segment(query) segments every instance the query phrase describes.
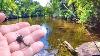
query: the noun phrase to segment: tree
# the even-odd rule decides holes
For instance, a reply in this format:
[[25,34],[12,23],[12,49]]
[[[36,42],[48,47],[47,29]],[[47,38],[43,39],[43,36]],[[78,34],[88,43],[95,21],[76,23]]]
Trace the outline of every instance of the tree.
[[59,16],[59,12],[60,10],[59,6],[60,4],[60,0],[51,0],[50,3],[51,3],[50,6],[53,13],[53,15],[58,16]]
[[90,0],[69,0],[68,5],[72,5],[70,4],[75,3],[76,9],[76,13],[79,19],[79,22],[82,22],[80,23],[85,22],[86,22],[93,13],[94,9],[93,2]]

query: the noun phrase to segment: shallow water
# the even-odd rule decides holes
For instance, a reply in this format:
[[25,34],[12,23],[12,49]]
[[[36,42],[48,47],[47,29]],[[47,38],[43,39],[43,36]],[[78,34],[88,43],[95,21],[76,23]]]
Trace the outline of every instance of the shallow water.
[[[44,55],[48,56],[45,54],[48,54],[48,55],[53,53],[54,54],[56,54],[56,56],[71,56],[71,55],[67,50],[62,43],[62,42],[66,40],[67,41],[71,44],[74,48],[82,44],[82,43],[92,41],[90,38],[90,37],[86,31],[84,26],[81,24],[70,23],[70,22],[64,20],[58,19],[52,20],[54,19],[50,18],[52,19],[48,18],[43,19],[45,18],[32,18],[34,19],[28,18],[30,19],[23,19],[25,20],[21,19],[12,21],[9,21],[1,24],[8,24],[15,23],[21,21],[28,21],[31,25],[36,24],[41,24],[39,25],[46,24],[48,26],[49,26],[51,33],[49,34],[50,35],[45,37],[46,41],[42,40],[46,45],[46,47],[49,47],[45,50],[42,50],[44,51],[40,53],[46,53],[43,55],[40,56],[46,56]],[[100,38],[96,38],[95,36],[94,40],[96,40]],[[48,42],[49,40],[49,44]]]

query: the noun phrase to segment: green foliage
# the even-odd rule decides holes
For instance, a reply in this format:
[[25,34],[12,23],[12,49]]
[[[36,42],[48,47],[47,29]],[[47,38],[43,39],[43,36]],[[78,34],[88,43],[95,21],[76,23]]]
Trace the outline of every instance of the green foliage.
[[76,1],[77,0],[69,0],[68,2],[68,6],[72,4],[72,3]]
[[75,3],[76,8],[76,12],[79,19],[80,19],[79,22],[82,23],[86,22],[92,14],[93,10],[94,12],[93,6],[93,2],[90,0],[69,0],[69,4],[68,2],[69,7],[72,3]]
[[45,16],[52,16],[53,12],[52,8],[50,7],[44,7]]
[[[22,15],[22,14],[26,13],[30,16],[37,16],[41,15],[46,16],[53,16],[54,15],[59,16],[63,16],[69,18],[72,16],[72,11],[77,17],[78,19],[79,17],[79,22],[83,22],[82,23],[86,22],[93,13],[95,10],[95,15],[97,11],[99,11],[99,9],[97,10],[95,9],[94,11],[94,6],[96,9],[96,7],[100,8],[98,6],[100,5],[100,1],[98,0],[95,1],[95,0],[92,1],[92,0],[50,0],[49,6],[43,7],[39,4],[40,3],[35,1],[33,2],[30,0],[8,0],[10,1],[6,0],[0,0],[0,10],[4,10],[7,14],[8,16],[10,13],[11,12],[15,13],[14,14],[19,16],[20,18]],[[62,1],[63,1],[68,8],[68,9],[64,7],[64,4],[63,6]],[[100,13],[98,13],[96,14],[100,14]]]
[[50,5],[51,9],[50,9],[53,13],[52,14],[59,12],[60,7],[59,9],[60,1],[61,0],[51,0],[51,4]]
[[66,16],[69,20],[72,15],[70,12],[71,11],[69,9],[66,13]]
[[6,1],[7,4],[10,11],[16,12],[17,8],[18,8],[17,5],[16,5],[14,0],[13,0]]
[[92,0],[94,7],[95,11],[94,9],[94,16],[93,14],[94,18],[96,16],[99,20],[100,18],[100,0]]
[[17,9],[18,8],[16,4],[15,5],[15,0],[8,0],[10,1],[6,0],[1,0],[0,3],[0,7],[1,5],[0,9],[1,11],[5,11],[5,12],[9,13],[9,11],[14,11],[14,13]]
[[[8,16],[12,11],[14,13],[12,14],[19,16],[20,18],[22,14],[27,13],[30,17],[33,11],[34,12],[35,12],[39,9],[44,11],[42,7],[39,3],[39,2],[34,1],[33,3],[31,0],[8,0],[10,1],[6,0],[0,0],[0,9],[1,11],[5,11]],[[40,11],[37,12],[40,13]],[[41,11],[41,13],[42,13],[42,12]]]

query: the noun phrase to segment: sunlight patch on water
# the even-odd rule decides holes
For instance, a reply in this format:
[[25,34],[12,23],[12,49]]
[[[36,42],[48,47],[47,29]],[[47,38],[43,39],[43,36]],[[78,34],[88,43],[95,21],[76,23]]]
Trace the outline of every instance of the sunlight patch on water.
[[47,30],[45,24],[44,24],[41,26],[43,31],[44,31],[45,34],[47,34]]
[[43,49],[38,53],[33,56],[54,56],[58,53],[58,49],[53,49],[48,51],[48,50],[50,47],[48,40],[48,38],[50,34],[51,31],[49,26],[46,24],[42,24],[42,26],[41,26],[43,31],[45,32],[45,35],[41,40],[44,44],[45,45]]

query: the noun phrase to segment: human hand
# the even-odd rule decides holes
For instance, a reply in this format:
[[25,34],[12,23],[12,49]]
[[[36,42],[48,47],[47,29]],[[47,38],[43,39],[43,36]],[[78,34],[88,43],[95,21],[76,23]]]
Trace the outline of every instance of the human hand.
[[6,15],[2,12],[0,12],[0,22],[1,24],[4,20],[5,22]]
[[40,41],[39,41],[41,37],[43,37],[45,34],[46,33],[42,31],[44,30],[42,30],[40,25],[34,25],[30,26],[30,24],[26,22],[22,22],[18,23],[9,25],[2,25],[0,28],[0,33],[1,31],[0,36],[0,56],[31,56],[35,54],[41,50],[44,46],[44,44]]

